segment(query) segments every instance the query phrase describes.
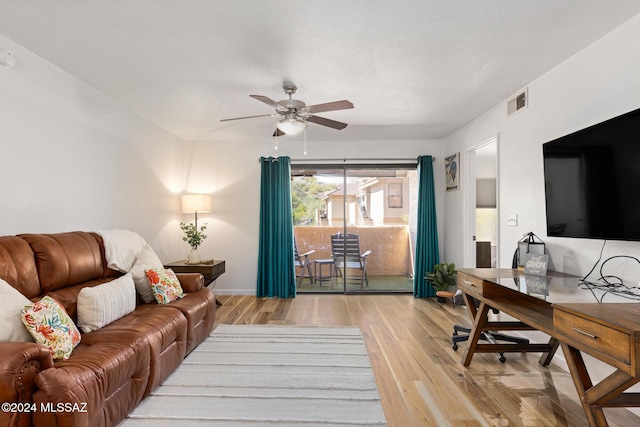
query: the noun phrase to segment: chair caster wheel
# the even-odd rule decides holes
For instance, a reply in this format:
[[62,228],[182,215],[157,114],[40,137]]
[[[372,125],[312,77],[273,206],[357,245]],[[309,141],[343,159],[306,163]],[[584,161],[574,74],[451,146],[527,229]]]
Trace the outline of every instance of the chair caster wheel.
[[505,363],[506,361],[506,357],[505,359],[504,355],[500,354],[499,360],[501,363]]
[[454,330],[452,334],[454,336],[458,336],[458,331],[456,330]]
[[459,350],[458,349],[458,345],[456,343],[452,343],[452,349],[455,351]]

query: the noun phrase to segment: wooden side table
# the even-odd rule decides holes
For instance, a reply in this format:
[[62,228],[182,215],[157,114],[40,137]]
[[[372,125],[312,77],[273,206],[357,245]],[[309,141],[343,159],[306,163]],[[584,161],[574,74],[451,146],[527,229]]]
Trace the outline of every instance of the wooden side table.
[[[201,273],[204,277],[205,286],[207,286],[225,272],[225,260],[216,260],[211,264],[188,264],[185,259],[179,261],[175,261],[164,265],[165,268],[169,268],[178,273]],[[216,297],[216,305],[218,306],[222,305]]]
[[211,264],[187,264],[186,259],[165,264],[165,268],[170,268],[177,273],[201,273],[204,277],[205,286],[207,286],[225,272],[225,260],[216,260]]
[[[323,280],[329,280],[333,284],[335,260],[333,259],[319,259],[314,261],[314,277],[311,283],[319,283],[321,287]],[[328,264],[329,268],[329,275],[323,275],[323,266]]]

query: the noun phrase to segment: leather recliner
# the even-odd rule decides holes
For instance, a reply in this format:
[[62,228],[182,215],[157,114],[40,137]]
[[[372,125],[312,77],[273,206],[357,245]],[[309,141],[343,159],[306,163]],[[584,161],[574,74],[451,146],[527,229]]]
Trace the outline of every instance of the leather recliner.
[[[0,426],[115,426],[133,410],[135,406],[175,370],[187,354],[209,335],[214,326],[216,305],[213,293],[203,285],[203,276],[197,273],[177,274],[186,296],[169,304],[144,303],[139,297],[134,311],[98,330],[82,334],[80,343],[67,360],[54,361],[47,348],[34,342],[0,342],[0,402],[19,402],[35,410],[16,412],[0,412]],[[107,267],[102,239],[98,234],[85,232],[70,232],[54,234],[30,234],[0,237],[0,277],[34,302],[48,294],[62,304],[73,321],[77,321],[76,303],[80,289],[112,281],[122,274]]]

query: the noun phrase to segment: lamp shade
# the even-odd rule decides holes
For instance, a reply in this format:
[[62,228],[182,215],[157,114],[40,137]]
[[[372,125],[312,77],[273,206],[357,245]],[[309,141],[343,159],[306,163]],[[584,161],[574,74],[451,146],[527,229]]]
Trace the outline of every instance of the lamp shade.
[[276,127],[283,132],[288,135],[295,135],[301,133],[307,127],[307,123],[301,120],[294,118],[286,118],[276,123]]
[[210,196],[202,194],[192,194],[188,195],[182,195],[182,212],[185,213],[206,212],[210,212],[211,205],[210,202]]

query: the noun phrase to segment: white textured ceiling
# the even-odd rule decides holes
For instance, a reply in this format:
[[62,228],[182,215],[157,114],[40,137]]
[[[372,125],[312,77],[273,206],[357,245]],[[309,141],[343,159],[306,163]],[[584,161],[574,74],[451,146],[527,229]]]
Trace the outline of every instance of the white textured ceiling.
[[286,99],[281,87],[286,80],[299,86],[295,98],[313,104],[349,99],[356,109],[318,114],[325,117],[350,123],[342,132],[311,124],[308,135],[318,139],[420,139],[445,137],[640,12],[640,1],[634,0],[325,0],[289,1],[273,0],[106,0],[100,1],[0,0],[0,33],[97,89],[123,106],[183,139],[218,139],[263,138],[272,134],[275,118],[268,117],[221,123],[222,118],[272,113],[272,108],[247,96],[256,93],[276,100]]

